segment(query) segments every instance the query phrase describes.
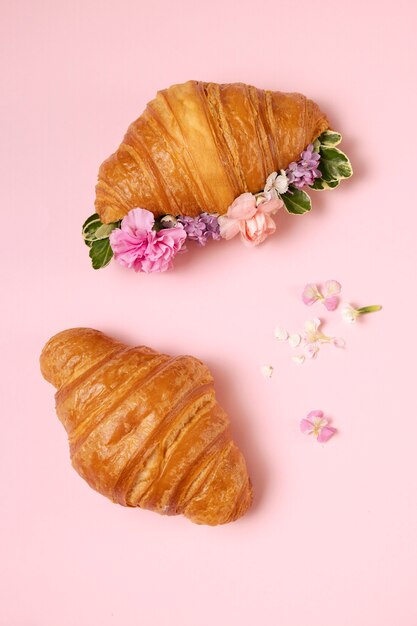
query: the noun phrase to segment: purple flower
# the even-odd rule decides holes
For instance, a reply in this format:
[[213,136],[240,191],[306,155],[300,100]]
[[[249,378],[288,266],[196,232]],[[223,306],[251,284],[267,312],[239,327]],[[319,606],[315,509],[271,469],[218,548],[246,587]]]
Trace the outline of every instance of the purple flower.
[[321,177],[322,174],[318,168],[320,157],[319,153],[315,152],[313,144],[309,144],[305,151],[302,152],[300,159],[296,162],[290,163],[286,171],[289,183],[300,189],[306,185],[312,185],[315,179]]
[[217,215],[205,213],[202,213],[196,217],[184,216],[178,216],[178,221],[182,224],[187,235],[188,239],[197,241],[199,245],[204,246],[210,238],[216,240],[220,240],[220,230]]

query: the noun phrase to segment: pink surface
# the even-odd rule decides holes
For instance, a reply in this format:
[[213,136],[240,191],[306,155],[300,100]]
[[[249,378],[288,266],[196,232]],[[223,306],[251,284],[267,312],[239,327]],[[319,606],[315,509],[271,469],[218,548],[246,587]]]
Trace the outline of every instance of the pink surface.
[[[7,86],[1,117],[2,226],[1,455],[1,626],[181,625],[415,626],[416,620],[417,553],[415,349],[415,244],[416,208],[410,185],[415,178],[416,46],[416,6],[407,0],[374,2],[207,2],[154,0],[150,2],[77,0],[2,2],[2,64]],[[342,146],[351,157],[356,176],[333,192],[314,195],[312,213],[299,218],[280,213],[277,234],[257,249],[247,250],[236,239],[178,259],[175,271],[161,275],[137,275],[114,265],[94,273],[80,235],[80,225],[92,211],[98,164],[116,148],[129,122],[139,114],[157,89],[192,78],[222,82],[243,81],[265,88],[301,91],[318,101],[345,139]],[[243,520],[225,527],[198,527],[183,518],[163,518],[149,512],[120,508],[91,490],[70,467],[65,433],[54,412],[53,388],[41,378],[37,360],[44,342],[58,330],[80,325],[96,327],[130,342],[146,343],[163,351],[192,353],[208,363],[216,377],[218,397],[232,418],[234,434],[246,455],[256,494],[253,509]],[[276,323],[295,329],[311,315],[324,312],[320,305],[308,310],[299,299],[304,282],[329,278],[341,280],[345,299],[361,305],[382,303],[385,308],[352,327],[343,324],[339,312],[325,314],[328,329],[346,337],[347,350],[325,349],[317,361],[300,367],[290,361],[290,349],[271,338]],[[298,433],[299,420],[313,409],[322,409],[340,433],[324,446]],[[274,378],[265,381],[258,371],[262,362],[275,365]]]

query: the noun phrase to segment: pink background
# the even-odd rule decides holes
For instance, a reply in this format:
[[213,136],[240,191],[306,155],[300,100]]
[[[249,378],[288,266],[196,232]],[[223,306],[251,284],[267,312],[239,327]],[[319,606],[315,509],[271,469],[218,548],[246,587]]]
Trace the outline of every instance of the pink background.
[[[416,169],[415,4],[407,0],[372,2],[287,2],[171,1],[28,1],[1,3],[2,72],[8,85],[1,106],[2,237],[1,380],[2,389],[0,554],[1,626],[181,625],[412,626],[416,624],[417,545],[415,351],[415,243],[416,209],[412,188]],[[351,158],[356,176],[333,192],[313,195],[314,210],[301,218],[279,214],[277,234],[259,249],[247,250],[237,240],[197,250],[178,260],[175,271],[162,275],[137,275],[114,265],[94,273],[79,232],[83,220],[93,212],[94,188],[99,163],[115,149],[129,124],[160,88],[192,78],[222,82],[243,81],[265,88],[302,91],[318,102],[345,137],[343,147]],[[38,356],[45,341],[56,332],[72,326],[93,326],[132,343],[146,343],[165,352],[193,354],[207,362],[216,377],[218,397],[232,418],[234,435],[246,456],[256,495],[252,511],[236,524],[215,528],[195,526],[183,518],[164,518],[146,511],[119,508],[88,488],[70,466],[65,433],[54,412],[53,388],[39,375]],[[324,315],[328,331],[346,337],[347,350],[324,349],[318,360],[299,367],[290,361],[290,349],[271,338],[276,323],[295,329],[308,317],[323,314],[323,308],[306,309],[299,299],[304,282],[331,278],[342,281],[344,298],[360,305],[383,303],[384,310],[351,327],[342,323],[339,312]],[[322,408],[341,432],[325,446],[299,434],[298,421],[311,409]],[[258,371],[262,362],[275,365],[274,378],[265,381]]]

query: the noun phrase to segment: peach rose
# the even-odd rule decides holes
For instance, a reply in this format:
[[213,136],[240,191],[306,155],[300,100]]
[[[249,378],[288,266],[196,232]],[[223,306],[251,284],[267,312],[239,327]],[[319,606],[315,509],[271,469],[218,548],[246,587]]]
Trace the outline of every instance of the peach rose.
[[257,198],[251,193],[246,192],[237,197],[227,210],[226,214],[218,218],[221,236],[227,240],[232,238],[239,233],[245,245],[254,246],[261,243],[271,234],[277,229],[274,221],[271,216],[283,206],[283,201],[279,198],[275,198],[268,200],[266,198],[257,204]]

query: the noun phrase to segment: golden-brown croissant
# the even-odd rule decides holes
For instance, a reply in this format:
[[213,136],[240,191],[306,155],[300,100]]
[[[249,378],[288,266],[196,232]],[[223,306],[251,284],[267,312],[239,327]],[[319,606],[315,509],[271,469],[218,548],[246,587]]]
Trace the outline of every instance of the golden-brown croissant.
[[265,91],[242,83],[222,84],[189,81],[160,91],[141,116],[130,125],[121,145],[100,167],[96,192],[95,209],[103,223],[114,222],[122,218],[134,207],[146,208],[158,216],[167,214],[195,216],[202,212],[223,214],[234,199],[244,192],[260,192],[270,172],[286,168],[291,162],[297,160],[302,150],[329,127],[328,120],[315,103],[300,94]]
[[56,399],[57,414],[68,433],[72,463],[77,472],[96,490],[122,505],[145,508],[167,515],[183,514],[196,523],[214,525],[233,521],[245,514],[252,501],[252,490],[244,458],[231,436],[228,417],[216,401],[211,374],[204,364],[190,356],[169,357],[142,346],[130,348],[93,329],[77,328],[64,331],[50,339],[43,350],[40,359],[43,376],[57,388]]

